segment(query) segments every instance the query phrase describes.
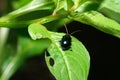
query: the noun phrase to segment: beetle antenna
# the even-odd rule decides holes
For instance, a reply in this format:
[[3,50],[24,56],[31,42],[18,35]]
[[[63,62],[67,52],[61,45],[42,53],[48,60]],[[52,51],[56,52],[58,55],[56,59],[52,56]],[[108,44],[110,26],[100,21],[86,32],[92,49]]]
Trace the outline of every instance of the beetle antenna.
[[69,34],[66,24],[64,24],[67,34]]
[[82,30],[77,30],[71,33],[72,34],[73,34],[77,32],[80,32]]

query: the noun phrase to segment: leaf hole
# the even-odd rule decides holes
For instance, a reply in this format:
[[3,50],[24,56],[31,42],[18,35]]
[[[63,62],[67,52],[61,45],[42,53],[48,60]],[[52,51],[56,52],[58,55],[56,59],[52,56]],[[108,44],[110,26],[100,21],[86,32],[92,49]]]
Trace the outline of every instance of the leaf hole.
[[45,52],[46,56],[50,56],[49,52],[46,50]]
[[53,67],[54,65],[54,60],[55,59],[51,58],[49,60],[50,65]]

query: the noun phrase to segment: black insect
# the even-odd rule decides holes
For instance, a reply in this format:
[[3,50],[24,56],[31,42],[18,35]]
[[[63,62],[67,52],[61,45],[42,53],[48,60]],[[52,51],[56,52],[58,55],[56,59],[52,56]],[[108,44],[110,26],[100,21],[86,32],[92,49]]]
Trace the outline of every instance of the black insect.
[[66,50],[70,49],[71,45],[71,37],[69,33],[68,32],[66,25],[65,26],[65,27],[67,34],[63,36],[60,42],[60,43],[62,50]]
[[[63,36],[60,42],[60,43],[62,50],[67,50],[71,48],[71,44],[72,40],[71,36],[68,32],[66,25],[64,25],[66,30],[67,34]],[[72,34],[73,34],[79,31],[80,31],[82,30],[78,30],[71,33]]]
[[68,50],[71,46],[71,36],[68,34],[67,34],[63,36],[60,42],[60,44],[63,50]]

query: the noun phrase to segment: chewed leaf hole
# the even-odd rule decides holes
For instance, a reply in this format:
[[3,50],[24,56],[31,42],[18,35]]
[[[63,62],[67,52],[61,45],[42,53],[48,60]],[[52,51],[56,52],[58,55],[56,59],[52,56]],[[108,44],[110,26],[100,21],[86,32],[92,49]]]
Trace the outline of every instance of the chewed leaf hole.
[[54,60],[55,59],[51,58],[49,60],[50,65],[53,66],[54,66]]
[[47,51],[45,51],[46,55],[46,56],[50,56],[49,52]]

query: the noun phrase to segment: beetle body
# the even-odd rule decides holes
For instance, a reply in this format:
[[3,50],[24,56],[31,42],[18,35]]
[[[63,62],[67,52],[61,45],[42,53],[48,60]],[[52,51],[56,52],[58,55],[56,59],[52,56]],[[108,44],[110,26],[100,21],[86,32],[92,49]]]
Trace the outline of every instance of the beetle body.
[[60,44],[63,50],[68,50],[71,46],[71,36],[68,34],[67,34],[63,36],[60,42]]

